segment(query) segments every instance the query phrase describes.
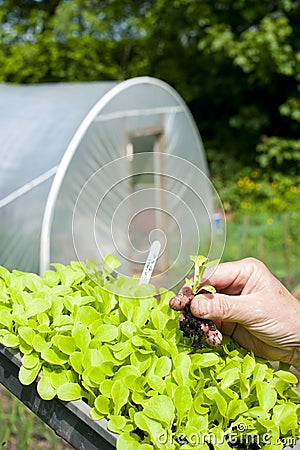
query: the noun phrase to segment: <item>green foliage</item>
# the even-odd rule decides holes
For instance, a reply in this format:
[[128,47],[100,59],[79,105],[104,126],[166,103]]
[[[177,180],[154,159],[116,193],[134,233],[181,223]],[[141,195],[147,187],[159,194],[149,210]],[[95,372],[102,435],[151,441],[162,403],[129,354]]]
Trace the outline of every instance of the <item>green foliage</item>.
[[54,431],[46,425],[47,424],[33,414],[25,405],[2,386],[0,388],[0,418],[1,422],[0,435],[0,439],[3,449],[6,447],[21,450],[27,450],[33,448],[36,450],[72,450],[73,447],[69,446],[67,442],[55,435]]
[[0,80],[5,81],[28,83],[51,81],[79,81],[92,80],[123,79],[130,63],[137,68],[144,65],[144,59],[142,54],[139,50],[135,50],[136,41],[142,39],[143,33],[139,19],[144,10],[144,2],[122,2],[122,8],[118,1],[86,2],[79,0],[56,0],[49,2],[23,1],[20,8],[20,3],[9,0],[2,0],[2,6],[0,33],[0,60],[2,68]]
[[[300,218],[299,212],[300,208],[300,178],[295,157],[294,167],[285,173],[279,171],[274,156],[272,165],[278,169],[270,170],[271,159],[267,168],[255,168],[247,167],[235,173],[230,179],[214,178],[214,184],[217,189],[228,218],[226,226],[227,234],[225,249],[222,259],[227,261],[234,260],[249,256],[253,256],[263,260],[273,273],[285,283],[289,289],[295,288],[300,282],[299,260],[300,256],[299,250],[300,246],[298,229]],[[280,146],[276,147],[276,154],[280,158],[281,151]],[[270,153],[267,157],[271,157]]]
[[[19,378],[25,385],[37,380],[37,390],[43,399],[51,399],[56,395],[65,402],[83,398],[91,406],[91,417],[95,419],[107,417],[109,430],[120,434],[117,444],[117,449],[166,449],[189,448],[196,433],[208,434],[217,439],[224,436],[227,449],[226,436],[241,423],[248,425],[244,432],[261,434],[271,430],[272,443],[279,437],[299,436],[299,397],[295,391],[297,379],[293,374],[283,370],[275,371],[267,362],[254,357],[226,337],[224,344],[213,351],[207,347],[195,353],[179,330],[178,313],[170,309],[169,300],[174,293],[164,290],[159,291],[159,300],[154,286],[139,286],[136,278],[129,279],[121,276],[116,279],[98,273],[96,265],[71,262],[70,267],[55,263],[56,275],[49,271],[41,279],[35,275],[18,271],[8,272],[5,268],[0,268],[0,302],[1,316],[0,340],[2,344],[19,349],[23,354]],[[117,261],[109,255],[104,265],[113,269]],[[209,448],[205,442],[198,448]],[[202,267],[204,260],[195,259]],[[182,435],[185,443],[182,448]]]
[[[274,136],[269,138],[265,138],[264,141],[258,144],[257,149],[259,153],[257,160],[261,167],[264,168],[268,167],[269,169],[273,168],[272,175],[274,176],[275,170],[281,169],[283,172],[291,167],[299,173],[300,163],[300,140],[294,139],[287,139]],[[296,112],[300,114],[300,109]]]
[[299,92],[299,31],[300,3],[291,0],[261,1],[224,1],[216,3],[209,0],[178,0],[174,3],[164,0],[122,1],[114,0],[97,2],[77,0],[28,1],[2,0],[0,15],[0,81],[20,83],[67,81],[119,80],[141,75],[156,76],[174,86],[187,102],[196,120],[203,138],[213,175],[222,174],[227,180],[244,165],[252,167],[257,164],[257,156],[264,167],[271,162],[273,169],[286,172],[299,163],[297,154],[300,127]]
[[274,275],[278,277],[291,291],[300,284],[300,271],[299,267],[300,253],[299,225],[300,217],[299,211],[295,209],[283,212],[271,212],[262,208],[261,209],[255,208],[238,211],[230,217],[226,224],[227,232],[227,237],[224,252],[222,256],[222,261],[232,261],[251,256],[258,258],[264,262]]
[[300,206],[300,176],[297,172],[296,168],[285,174],[278,171],[270,172],[260,168],[252,169],[246,166],[244,169],[236,173],[228,180],[221,178],[215,178],[213,182],[218,192],[223,205],[224,209],[237,215],[243,215],[247,212],[258,212],[262,210],[269,215],[291,211],[297,211]]
[[[271,4],[267,2],[223,1],[218,3],[189,1],[180,1],[168,8],[163,1],[155,2],[151,14],[156,15],[157,24],[150,33],[157,47],[162,49],[159,55],[150,53],[156,75],[161,76],[174,85],[189,103],[198,124],[208,155],[212,174],[221,174],[229,181],[233,174],[244,165],[252,166],[256,165],[257,147],[263,137],[275,135],[293,140],[299,133],[299,122],[294,120],[298,113],[297,98],[298,100],[299,44],[297,26],[299,15],[299,6],[297,2],[279,0]],[[176,66],[176,57],[173,53],[172,40],[175,44],[179,62]],[[170,59],[173,66],[167,75],[168,66]],[[289,107],[293,107],[293,114],[286,114]],[[177,38],[172,35],[176,29]],[[291,161],[287,166],[292,167]],[[180,66],[184,68],[184,75]],[[166,68],[164,73],[163,64]]]
[[[193,268],[192,270],[193,274],[193,278],[192,280],[187,278],[186,282],[192,286],[193,294],[195,295],[199,289],[204,271],[206,268],[211,267],[215,265],[220,261],[216,260],[210,261],[205,257],[201,255],[196,255],[198,256],[191,256],[190,258],[193,262]],[[214,287],[209,285],[205,285],[201,288],[209,292],[214,293],[216,292]]]

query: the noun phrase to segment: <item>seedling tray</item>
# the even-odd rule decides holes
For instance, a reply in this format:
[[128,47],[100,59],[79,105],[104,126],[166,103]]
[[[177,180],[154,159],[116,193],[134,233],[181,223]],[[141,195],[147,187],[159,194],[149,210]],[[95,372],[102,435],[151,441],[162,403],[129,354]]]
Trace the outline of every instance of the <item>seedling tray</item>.
[[[66,441],[76,449],[81,450],[111,450],[116,449],[117,434],[110,432],[107,428],[107,421],[103,419],[96,421],[90,418],[90,408],[84,401],[80,400],[69,402],[63,402],[56,397],[51,400],[43,400],[39,395],[37,391],[37,383],[35,382],[28,386],[22,385],[19,380],[18,375],[21,364],[21,357],[20,353],[14,351],[0,344],[0,383],[6,388],[34,413],[55,431],[55,433]],[[282,450],[300,450],[300,440],[293,446],[287,446]]]
[[0,344],[0,383],[6,388],[23,403],[34,413],[53,429],[57,435],[61,437],[76,449],[81,450],[111,450],[116,448],[116,442],[118,435],[110,432],[107,428],[107,421],[103,419],[96,421],[91,419],[89,415],[90,407],[84,402],[80,400],[69,402],[64,402],[56,398],[47,401],[42,399],[37,392],[37,387],[35,382],[28,386],[22,385],[18,378],[19,369],[21,366],[21,355]]

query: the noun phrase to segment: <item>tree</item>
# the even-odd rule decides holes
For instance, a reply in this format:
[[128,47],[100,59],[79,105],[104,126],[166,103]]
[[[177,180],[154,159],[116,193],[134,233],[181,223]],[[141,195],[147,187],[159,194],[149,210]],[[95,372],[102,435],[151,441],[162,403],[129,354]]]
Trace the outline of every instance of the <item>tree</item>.
[[[272,160],[277,168],[288,170],[292,167],[299,167],[299,162],[297,157],[299,129],[299,72],[300,50],[299,29],[300,3],[288,0],[263,1],[259,0],[222,0],[215,2],[203,0],[183,0],[171,3],[163,0],[157,0],[151,12],[152,26],[148,28],[148,39],[155,51],[150,52],[151,70],[155,75],[166,79],[174,85],[188,102],[192,110],[204,139],[213,172],[225,172],[229,178],[240,166],[262,164],[267,165]],[[277,153],[281,153],[281,159],[272,154],[274,141],[269,138],[276,135]],[[263,153],[257,161],[258,151]]]
[[[2,0],[1,10],[0,43],[0,62],[2,69],[0,77],[1,81],[28,83],[52,81],[70,81],[79,80],[84,81],[110,79],[123,79],[130,75],[129,65],[137,68],[145,64],[146,58],[142,57],[139,49],[143,36],[143,30],[139,30],[139,18],[143,13],[144,6],[147,2],[126,0],[121,3],[116,0],[89,1],[79,0],[54,0],[50,1],[26,0],[19,1],[7,0]],[[138,47],[135,42],[140,42]]]
[[242,167],[259,165],[285,171],[300,167],[298,158],[300,122],[299,78],[300,44],[300,3],[295,0],[201,0],[125,0],[121,2],[117,0],[0,0],[0,81],[20,82],[81,81],[114,79],[119,80],[141,75],[151,75],[165,80],[177,90],[187,102],[198,124],[210,162],[212,172],[229,178]]

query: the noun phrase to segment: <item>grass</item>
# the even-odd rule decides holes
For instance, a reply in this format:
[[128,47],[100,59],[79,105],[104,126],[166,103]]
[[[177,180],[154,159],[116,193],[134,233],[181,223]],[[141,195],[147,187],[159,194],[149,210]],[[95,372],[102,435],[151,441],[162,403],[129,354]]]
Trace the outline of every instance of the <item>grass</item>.
[[66,442],[55,434],[53,430],[49,428],[46,424],[30,411],[25,405],[2,386],[0,384],[0,447],[4,450],[70,450],[73,448]]
[[300,213],[293,211],[286,213],[270,214],[261,210],[261,212],[248,212],[243,215],[227,220],[227,236],[225,248],[222,261],[228,261],[237,260],[245,257],[252,256],[258,258],[263,261],[276,276],[291,290],[300,284],[300,236],[298,231],[300,220]]

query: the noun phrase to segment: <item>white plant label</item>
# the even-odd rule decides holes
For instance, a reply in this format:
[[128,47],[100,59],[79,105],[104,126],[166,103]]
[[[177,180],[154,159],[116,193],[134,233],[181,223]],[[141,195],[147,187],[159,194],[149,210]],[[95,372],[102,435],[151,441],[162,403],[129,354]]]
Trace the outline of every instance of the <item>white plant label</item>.
[[151,245],[149,253],[145,264],[143,270],[140,280],[139,284],[145,284],[149,283],[150,279],[156,263],[161,247],[161,243],[157,240],[155,240]]

